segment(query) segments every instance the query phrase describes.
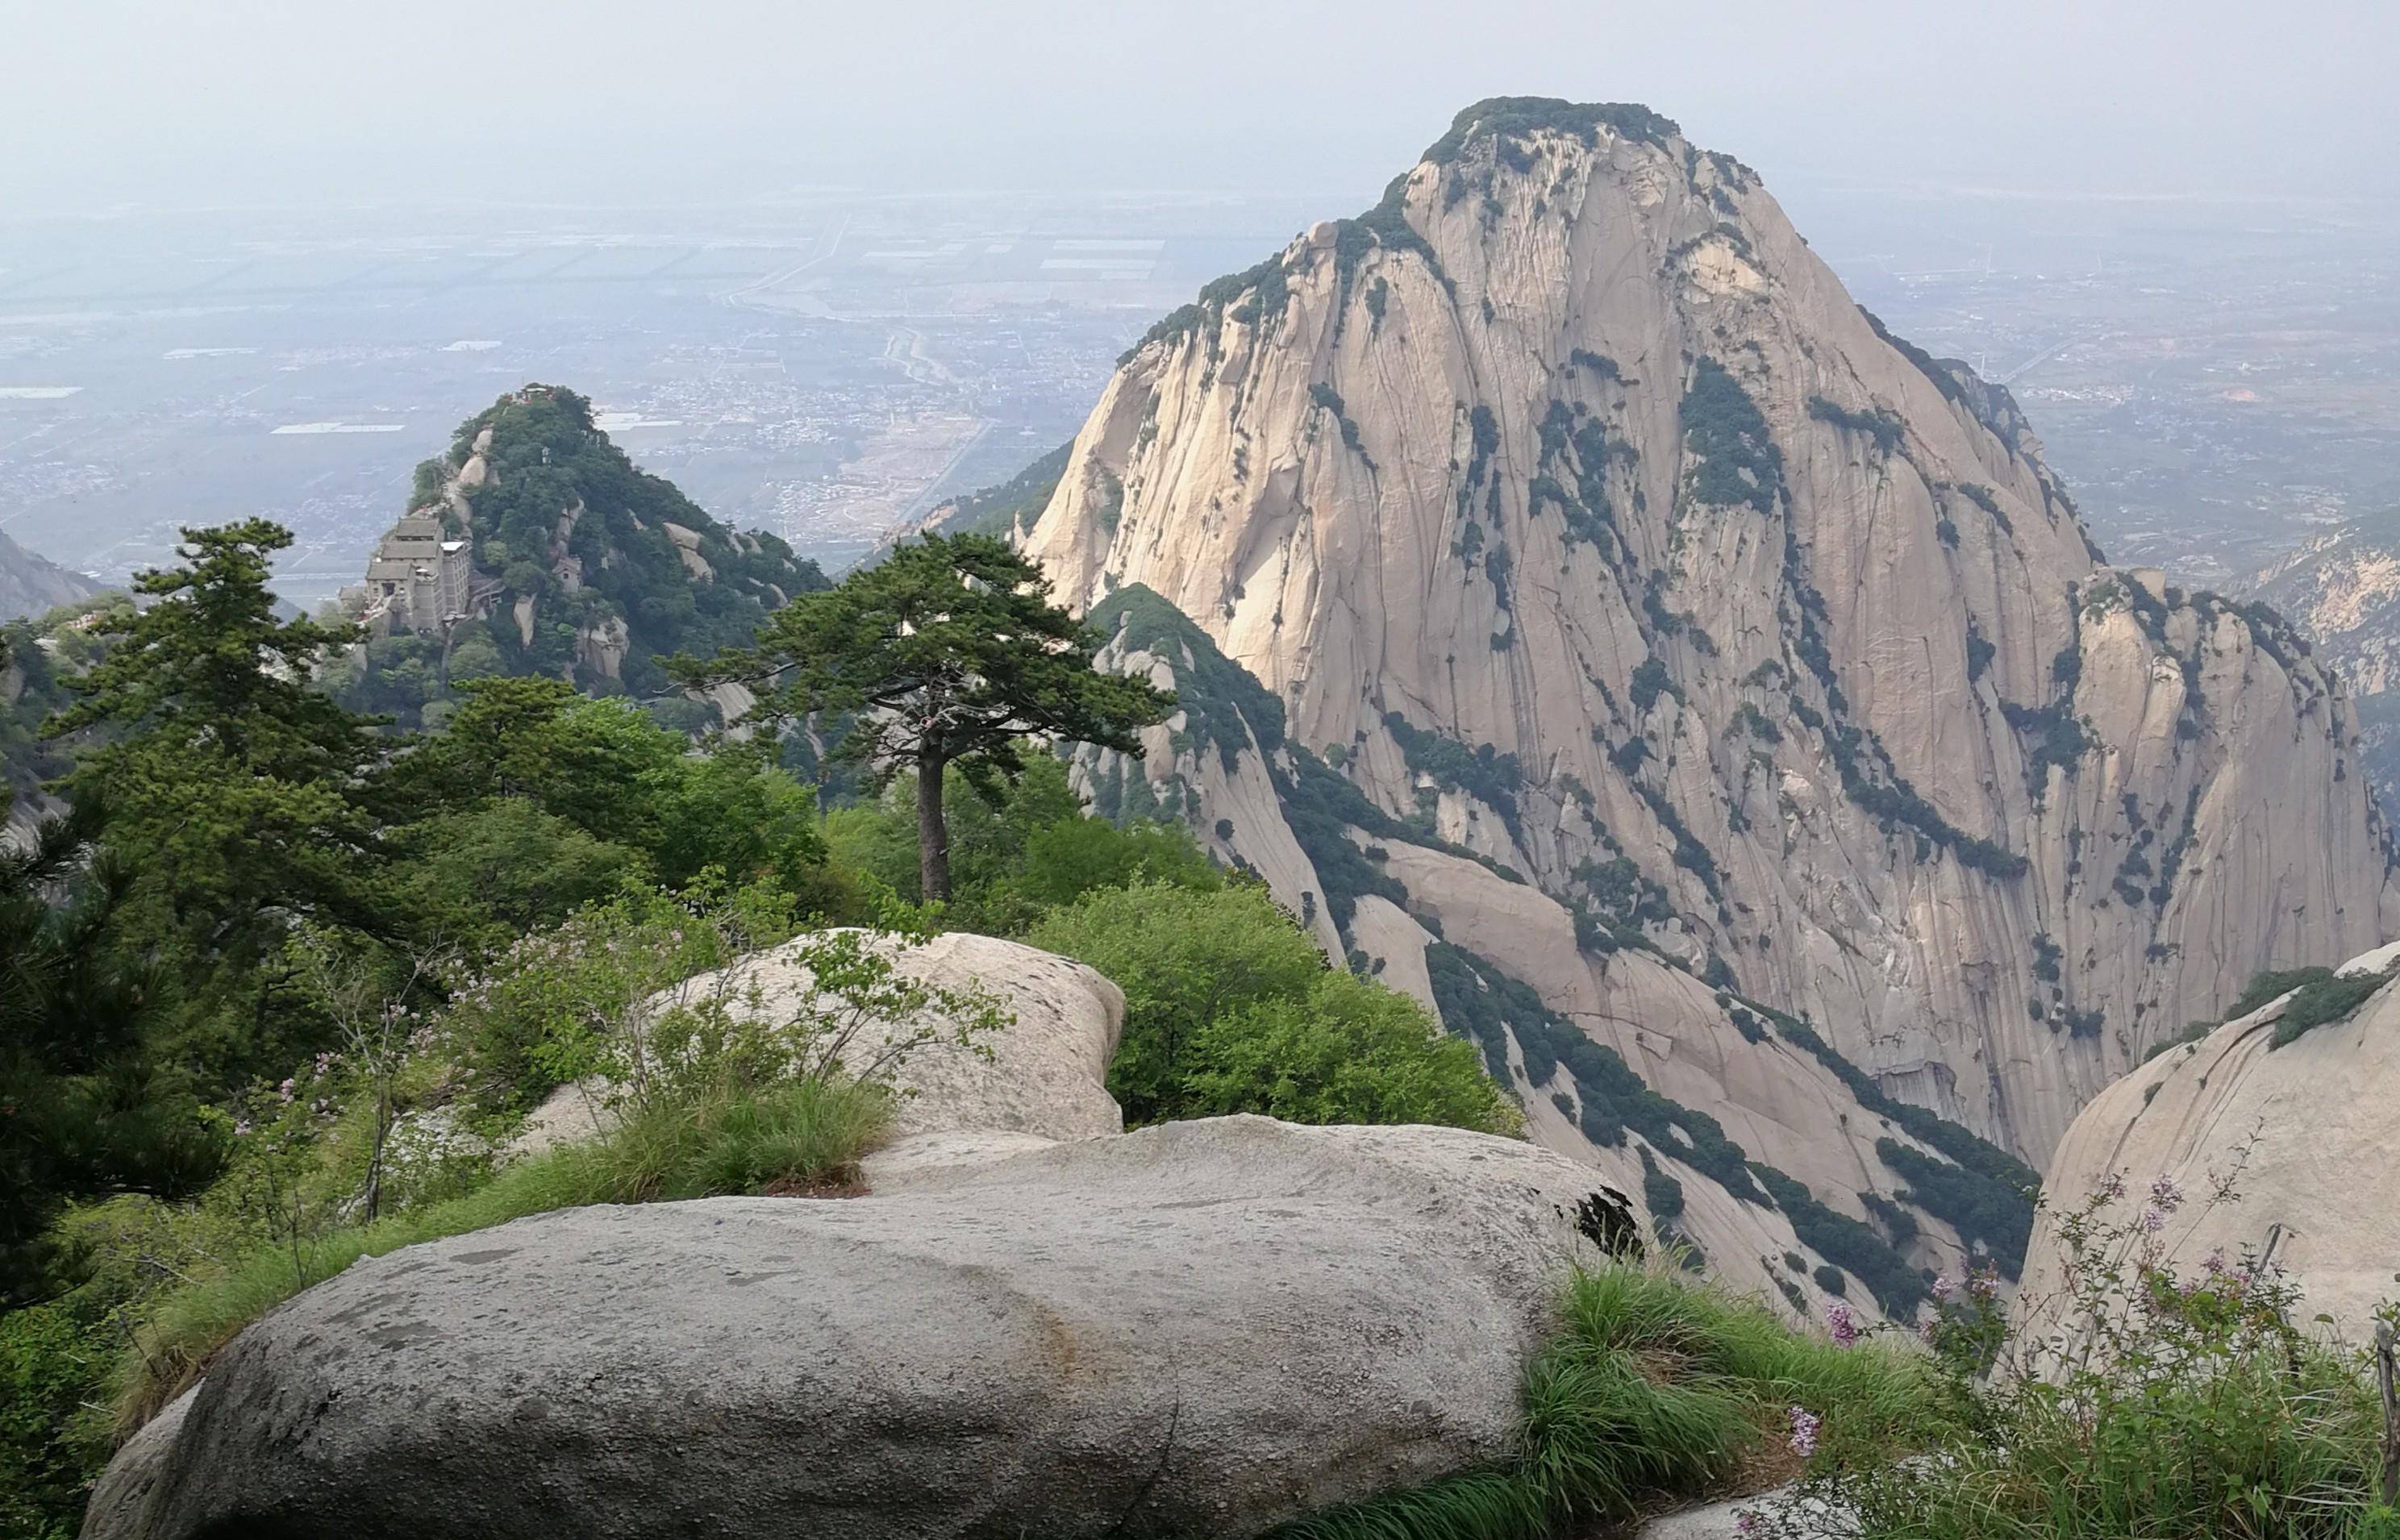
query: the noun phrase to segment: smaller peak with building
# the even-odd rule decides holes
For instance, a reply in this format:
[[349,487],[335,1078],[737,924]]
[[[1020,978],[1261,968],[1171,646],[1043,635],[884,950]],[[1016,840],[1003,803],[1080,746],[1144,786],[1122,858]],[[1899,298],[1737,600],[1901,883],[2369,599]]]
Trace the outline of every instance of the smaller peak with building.
[[596,426],[589,400],[569,388],[537,384],[508,393],[457,429],[446,454],[420,464],[405,511],[377,543],[361,584],[345,591],[345,606],[370,630],[354,703],[416,723],[462,679],[496,674],[555,675],[593,693],[658,696],[670,688],[658,659],[749,642],[767,612],[826,582],[820,570],[770,533],[739,531],[714,518],[669,482],[641,469]]

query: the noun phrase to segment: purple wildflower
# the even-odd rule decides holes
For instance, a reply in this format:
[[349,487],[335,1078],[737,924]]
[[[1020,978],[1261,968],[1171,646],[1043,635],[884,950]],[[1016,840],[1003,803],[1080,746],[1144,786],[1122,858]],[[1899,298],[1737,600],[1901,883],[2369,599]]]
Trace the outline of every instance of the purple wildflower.
[[1813,1457],[1818,1451],[1821,1419],[1803,1407],[1794,1405],[1789,1409],[1790,1427],[1790,1446],[1793,1453],[1804,1459]]

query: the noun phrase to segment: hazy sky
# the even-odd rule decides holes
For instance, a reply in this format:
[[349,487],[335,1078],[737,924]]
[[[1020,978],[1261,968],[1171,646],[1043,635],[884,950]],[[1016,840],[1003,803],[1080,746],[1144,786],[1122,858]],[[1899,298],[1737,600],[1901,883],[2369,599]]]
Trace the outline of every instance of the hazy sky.
[[2400,0],[1340,0],[1336,3],[992,0],[986,4],[719,0],[0,0],[0,215],[155,203],[313,203],[462,195],[499,201],[672,201],[829,184],[881,189],[1178,189],[1321,195],[1364,202],[1473,99],[1501,93],[1643,102],[1678,119],[1695,138],[1778,175],[1844,176],[2061,192],[2400,195]]

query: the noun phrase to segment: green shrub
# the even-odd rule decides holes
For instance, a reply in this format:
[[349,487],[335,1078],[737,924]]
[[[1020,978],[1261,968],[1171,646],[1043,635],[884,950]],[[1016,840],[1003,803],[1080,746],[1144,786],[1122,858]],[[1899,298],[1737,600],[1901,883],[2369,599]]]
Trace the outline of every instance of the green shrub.
[[2277,1018],[2271,1043],[2272,1047],[2285,1046],[2314,1028],[2347,1018],[2393,977],[2395,969],[2388,968],[2380,972],[2334,976],[2313,980],[2302,986]]
[[1688,480],[1689,494],[1697,503],[1723,507],[1750,506],[1762,514],[1773,514],[1783,491],[1782,459],[1764,416],[1741,383],[1714,359],[1703,358],[1697,362],[1681,407],[1685,446],[1694,462]]
[[[944,927],[1000,935],[1021,935],[1047,912],[1097,889],[1123,885],[1140,874],[1184,887],[1211,888],[1221,884],[1221,876],[1181,825],[1134,820],[1123,825],[1086,812],[1070,785],[1064,762],[1046,755],[1030,757],[1018,780],[985,794],[954,770],[946,783],[944,804],[950,842],[952,897],[942,913]],[[906,900],[917,899],[919,880],[914,779],[902,777],[873,801],[835,810],[825,819],[826,841],[835,865],[856,871]]]
[[1240,884],[1211,892],[1180,888],[1163,881],[1144,880],[1124,889],[1097,892],[1043,920],[1027,936],[1032,946],[1084,961],[1115,982],[1126,994],[1127,1012],[1122,1044],[1110,1070],[1109,1085],[1132,1126],[1187,1115],[1185,1078],[1193,1067],[1189,1049],[1200,1032],[1218,1017],[1271,1001],[1302,999],[1327,967],[1314,942],[1256,884]]
[[1640,1147],[1640,1156],[1643,1173],[1644,1204],[1656,1224],[1661,1225],[1681,1216],[1685,1209],[1685,1197],[1681,1180],[1662,1171],[1646,1144]]
[[1434,1124],[1514,1135],[1523,1124],[1517,1107],[1487,1075],[1474,1044],[1444,1034],[1439,1023],[1410,997],[1344,972],[1321,973],[1302,996],[1264,1000],[1218,1016],[1200,1029],[1191,1041],[1180,1116],[1254,1112],[1304,1124]]
[[80,1527],[88,1482],[104,1458],[107,1438],[85,1409],[104,1398],[108,1363],[105,1348],[96,1343],[101,1323],[79,1302],[69,1300],[0,1313],[0,1533],[31,1540],[72,1540]]

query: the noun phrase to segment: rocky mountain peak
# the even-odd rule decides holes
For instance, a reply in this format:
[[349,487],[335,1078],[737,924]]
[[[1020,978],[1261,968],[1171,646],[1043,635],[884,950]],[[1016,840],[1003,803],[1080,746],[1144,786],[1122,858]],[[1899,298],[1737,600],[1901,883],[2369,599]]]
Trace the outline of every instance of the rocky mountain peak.
[[[1752,171],[1644,109],[1506,98],[1471,107],[1370,211],[1316,226],[1257,266],[1211,284],[1126,353],[1024,540],[1068,596],[1090,607],[1136,584],[1162,599],[1280,703],[1289,742],[1263,756],[1248,822],[1212,811],[1238,770],[1207,770],[1166,734],[1141,776],[1233,857],[1270,869],[1339,956],[1396,969],[1453,930],[1490,867],[1508,871],[1581,945],[1519,959],[1507,971],[1583,1027],[1600,997],[1621,1023],[1652,1008],[1623,983],[1658,961],[1810,1021],[1879,1087],[2039,1160],[2083,1100],[2187,1020],[2211,1014],[2260,966],[2345,957],[2382,938],[2390,902],[2388,838],[2355,759],[2350,702],[2273,614],[2106,566],[2007,392],[1896,337],[1853,303]],[[1376,811],[1469,858],[1398,876],[1391,842],[1315,801],[1262,828],[1261,788],[1303,755]]]

